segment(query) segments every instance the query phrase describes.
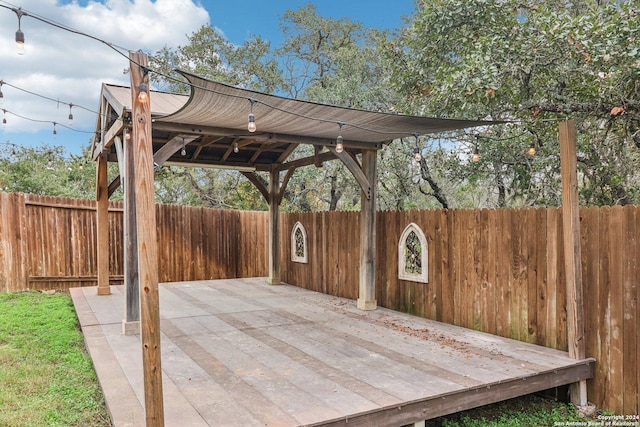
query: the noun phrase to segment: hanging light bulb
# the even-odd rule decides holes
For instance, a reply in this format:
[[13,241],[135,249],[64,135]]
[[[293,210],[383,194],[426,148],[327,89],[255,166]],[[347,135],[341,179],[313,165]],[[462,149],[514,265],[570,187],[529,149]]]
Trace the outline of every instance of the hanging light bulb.
[[184,156],[186,156],[187,152],[186,153],[185,141],[183,137],[183,143],[181,151],[181,155]]
[[27,14],[20,9],[22,8],[12,9],[16,14],[18,18],[18,29],[15,34],[15,37],[17,52],[20,56],[24,54],[24,46],[25,38],[24,34],[21,29],[21,18]]
[[149,101],[149,97],[148,92],[147,94],[148,89],[147,85],[145,83],[141,83],[139,87],[138,101],[143,104],[147,104]]
[[6,115],[7,110],[6,109],[2,109],[3,113],[3,119],[2,124],[5,125],[7,124]]
[[69,113],[68,118],[70,127],[73,123],[73,115],[71,110],[73,106],[73,105],[71,102],[69,105]]
[[251,110],[249,114],[248,115],[248,125],[247,127],[248,131],[252,133],[256,131],[257,127],[256,128],[255,117],[253,113],[253,106],[256,101],[256,100],[251,98],[249,99],[251,106]]
[[233,145],[233,149],[234,153],[238,153],[239,151],[239,147],[237,142],[234,142]]
[[340,153],[343,152],[344,149],[343,138],[341,134],[341,130],[343,125],[342,121],[338,123],[340,129],[339,134],[336,140],[336,148],[335,146],[336,152]]
[[527,153],[529,156],[533,156],[535,155],[537,151],[534,143],[532,142],[529,147],[527,151]]
[[2,90],[2,86],[4,83],[4,81],[0,80],[0,106],[4,105],[4,96]]
[[474,148],[473,156],[472,161],[475,163],[479,162],[481,156],[480,155],[479,150],[477,144],[476,144]]
[[57,135],[56,124],[58,123],[54,122],[53,123],[53,134],[54,136]]
[[419,163],[422,159],[422,154],[421,156],[420,149],[417,147],[415,147],[414,150],[414,160]]
[[413,134],[415,138],[416,146],[414,149],[413,154],[414,152],[414,160],[419,163],[422,159],[421,151],[418,146],[418,135],[419,134],[415,133]]
[[248,125],[247,127],[249,132],[253,133],[257,129],[255,121],[255,117],[253,113],[250,113],[248,116]]

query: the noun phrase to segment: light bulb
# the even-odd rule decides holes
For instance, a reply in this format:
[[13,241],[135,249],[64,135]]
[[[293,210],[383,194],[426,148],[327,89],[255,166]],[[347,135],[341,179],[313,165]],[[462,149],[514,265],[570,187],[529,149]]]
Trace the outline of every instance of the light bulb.
[[414,158],[416,162],[420,162],[422,160],[422,156],[418,147],[415,147],[414,150]]
[[343,152],[344,148],[343,141],[343,137],[340,135],[339,135],[336,140],[336,152],[340,153]]
[[257,127],[256,129],[255,117],[253,113],[249,113],[248,118],[248,127],[247,125],[248,131],[252,133],[256,131]]
[[239,151],[239,147],[237,142],[234,142],[233,147],[233,149],[234,153],[238,153]]
[[476,150],[473,155],[472,161],[475,163],[479,162],[480,158],[480,155],[478,151]]
[[73,106],[73,104],[70,104],[69,107],[68,124],[71,126],[73,123],[73,115],[71,110]]
[[141,83],[139,87],[140,93],[139,91],[138,97],[138,101],[143,104],[147,104],[149,101],[149,96],[147,92],[147,86],[145,83]]
[[182,156],[186,156],[187,153],[185,147],[183,146],[181,150],[181,154]]
[[529,156],[534,156],[536,153],[536,148],[534,144],[531,144],[528,149],[527,152]]
[[24,53],[24,44],[25,40],[24,33],[20,30],[22,29],[18,29],[15,34],[15,38],[17,51],[18,55],[23,55]]

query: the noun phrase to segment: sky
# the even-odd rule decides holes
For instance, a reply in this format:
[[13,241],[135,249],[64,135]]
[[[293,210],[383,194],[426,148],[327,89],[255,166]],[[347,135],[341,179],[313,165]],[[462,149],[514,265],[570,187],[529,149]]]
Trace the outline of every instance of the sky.
[[[404,26],[404,18],[414,11],[414,0],[121,0],[0,0],[0,79],[6,83],[0,87],[4,96],[0,100],[0,113],[8,123],[0,125],[0,148],[13,146],[63,146],[66,155],[80,154],[83,146],[87,146],[95,128],[101,83],[129,85],[129,76],[123,72],[128,66],[128,60],[101,42],[63,30],[37,20],[28,14],[42,17],[126,49],[152,54],[165,46],[172,48],[187,44],[187,36],[209,23],[232,43],[241,44],[250,36],[260,36],[276,47],[281,43],[279,20],[286,10],[298,9],[312,2],[320,15],[337,19],[348,18],[370,28],[393,29]],[[13,8],[21,7],[28,15],[21,18],[21,28],[25,37],[25,53],[18,56],[14,40],[18,24],[16,13],[2,6]],[[70,113],[74,116],[71,125],[68,119]],[[48,98],[28,94],[25,90]]]

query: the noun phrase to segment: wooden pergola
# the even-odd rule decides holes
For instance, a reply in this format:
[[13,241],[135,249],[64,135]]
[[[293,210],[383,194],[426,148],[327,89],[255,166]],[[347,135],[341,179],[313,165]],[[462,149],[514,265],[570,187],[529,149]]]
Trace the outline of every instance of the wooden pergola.
[[[491,124],[491,122],[441,119],[366,111],[314,103],[280,97],[229,86],[183,72],[191,87],[190,96],[148,91],[147,56],[141,53],[130,53],[131,88],[103,84],[100,102],[100,111],[92,153],[97,164],[98,280],[98,295],[109,295],[108,198],[121,184],[124,188],[125,314],[122,331],[127,334],[141,333],[147,425],[163,425],[162,380],[160,357],[156,223],[154,205],[154,172],[163,166],[172,165],[234,169],[239,171],[256,186],[269,204],[269,284],[280,284],[279,239],[279,206],[288,182],[295,170],[309,165],[321,166],[324,162],[339,159],[351,173],[361,187],[360,236],[360,265],[358,309],[371,311],[377,307],[375,296],[376,164],[377,151],[396,139]],[[107,162],[118,162],[120,175],[109,183],[107,176]],[[302,157],[293,152],[302,144],[313,146],[313,155]],[[248,113],[254,114],[257,130],[249,133],[247,126]],[[336,141],[339,134],[344,140],[344,150],[337,147]],[[255,172],[269,172],[268,182]]]

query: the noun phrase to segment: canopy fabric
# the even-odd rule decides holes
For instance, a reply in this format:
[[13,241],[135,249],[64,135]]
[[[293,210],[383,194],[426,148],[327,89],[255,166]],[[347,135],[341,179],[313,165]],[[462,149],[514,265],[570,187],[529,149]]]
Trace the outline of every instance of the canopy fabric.
[[[252,111],[255,117],[258,133],[269,133],[294,136],[335,139],[340,133],[346,141],[377,143],[389,142],[395,139],[415,135],[431,134],[459,129],[494,124],[496,122],[444,119],[366,111],[298,100],[242,89],[206,79],[180,70],[191,85],[191,94],[185,105],[173,114],[160,118],[162,122],[191,124],[201,126],[212,126],[237,130],[239,134],[247,135],[248,114]],[[341,129],[338,123],[343,123]]]

